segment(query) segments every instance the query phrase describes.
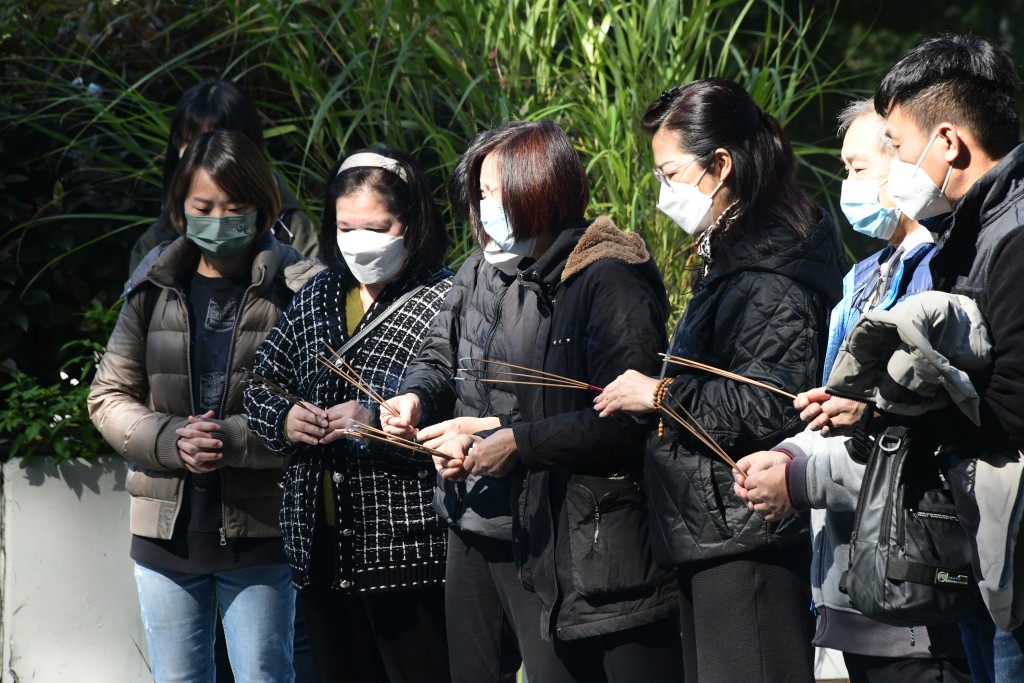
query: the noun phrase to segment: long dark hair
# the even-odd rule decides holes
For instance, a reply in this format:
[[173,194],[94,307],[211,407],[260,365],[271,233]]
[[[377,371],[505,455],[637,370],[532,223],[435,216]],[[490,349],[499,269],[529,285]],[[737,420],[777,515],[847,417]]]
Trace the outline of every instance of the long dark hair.
[[202,134],[190,142],[168,187],[166,205],[168,218],[180,234],[185,234],[184,203],[190,191],[195,174],[201,170],[206,172],[212,179],[232,200],[257,208],[257,237],[268,231],[280,213],[280,196],[273,174],[260,149],[244,134],[231,130],[214,130]]
[[180,160],[179,150],[203,133],[214,129],[227,129],[239,131],[251,140],[259,151],[263,150],[263,126],[256,106],[242,88],[234,82],[222,80],[208,80],[192,86],[182,94],[172,116],[164,163],[164,185],[168,187]]
[[440,212],[434,200],[427,180],[416,161],[409,155],[394,149],[382,146],[371,149],[356,150],[352,155],[367,152],[375,153],[395,162],[395,167],[390,169],[374,166],[354,166],[338,173],[349,154],[337,161],[331,169],[325,190],[319,244],[319,258],[330,268],[342,274],[349,286],[355,281],[338,247],[336,205],[338,198],[357,192],[372,192],[405,227],[404,242],[410,257],[401,277],[416,279],[431,274],[442,266],[447,244],[447,238]]
[[739,213],[728,230],[716,234],[712,250],[727,257],[730,247],[741,242],[749,243],[762,252],[770,249],[769,228],[773,225],[787,226],[803,236],[810,234],[821,216],[808,196],[799,188],[796,178],[796,161],[787,137],[776,119],[762,110],[738,83],[724,78],[707,78],[665,92],[648,108],[641,120],[642,129],[652,135],[664,129],[673,132],[680,149],[697,157],[697,163],[706,169],[718,147],[727,150],[732,158],[732,172],[726,186],[736,201]]
[[460,160],[449,183],[449,191],[455,216],[468,222],[481,245],[486,245],[489,241],[480,221],[480,172],[484,159],[492,152],[496,154],[501,177],[502,204],[517,240],[527,239],[546,231],[558,234],[569,222],[583,218],[589,202],[589,185],[583,165],[569,138],[558,124],[550,120],[531,122],[510,120],[493,129],[477,134]]

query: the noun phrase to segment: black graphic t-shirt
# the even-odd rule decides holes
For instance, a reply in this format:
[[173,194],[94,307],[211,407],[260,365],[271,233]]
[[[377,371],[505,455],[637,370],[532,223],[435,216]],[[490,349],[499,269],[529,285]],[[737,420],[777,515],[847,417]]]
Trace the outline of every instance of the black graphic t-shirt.
[[[166,541],[133,536],[131,556],[137,561],[160,569],[200,573],[211,573],[285,560],[279,539],[234,539],[222,545],[221,530],[223,519],[221,475],[219,471],[199,474],[188,471],[183,500],[172,538]],[[250,284],[249,277],[208,277],[194,272],[185,287],[189,317],[191,374],[194,414],[200,416],[211,410],[219,419],[229,374],[233,339],[245,293]]]

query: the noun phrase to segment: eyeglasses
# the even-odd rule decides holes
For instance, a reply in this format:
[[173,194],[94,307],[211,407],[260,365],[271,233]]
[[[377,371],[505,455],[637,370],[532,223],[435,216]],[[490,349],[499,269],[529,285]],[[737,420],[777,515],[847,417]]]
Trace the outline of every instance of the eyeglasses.
[[[652,168],[652,173],[658,182],[669,188],[669,177],[658,167]],[[672,172],[673,176],[682,172],[690,165],[699,160],[700,157],[695,157],[681,166],[676,170]],[[664,164],[673,163],[673,161],[669,161]]]

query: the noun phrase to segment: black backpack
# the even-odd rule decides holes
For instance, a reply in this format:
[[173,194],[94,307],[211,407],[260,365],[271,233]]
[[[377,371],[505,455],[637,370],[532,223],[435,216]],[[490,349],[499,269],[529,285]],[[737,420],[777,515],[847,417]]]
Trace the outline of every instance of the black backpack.
[[872,619],[899,627],[948,623],[978,614],[982,605],[973,574],[971,544],[957,517],[953,495],[944,477],[941,456],[922,448],[914,448],[907,426],[889,426],[877,436],[870,451],[857,505],[850,547],[849,567],[842,582],[855,608]]

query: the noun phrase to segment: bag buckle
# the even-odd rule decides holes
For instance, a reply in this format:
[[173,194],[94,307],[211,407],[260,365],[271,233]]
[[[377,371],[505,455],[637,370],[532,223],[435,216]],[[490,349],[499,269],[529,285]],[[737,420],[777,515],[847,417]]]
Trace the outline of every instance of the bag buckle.
[[884,433],[878,437],[877,446],[880,450],[890,454],[898,451],[902,443],[902,438],[888,433]]

